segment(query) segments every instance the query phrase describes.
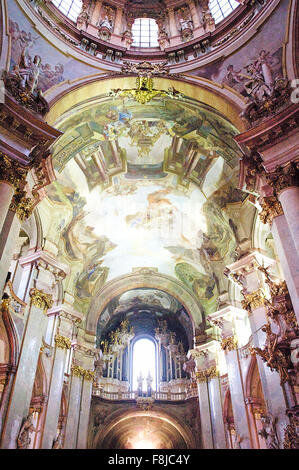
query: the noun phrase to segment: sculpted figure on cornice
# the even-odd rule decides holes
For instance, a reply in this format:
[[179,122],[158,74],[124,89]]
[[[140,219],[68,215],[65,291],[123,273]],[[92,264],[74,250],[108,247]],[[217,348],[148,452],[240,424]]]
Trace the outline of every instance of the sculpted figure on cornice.
[[39,37],[20,29],[18,22],[9,20],[9,30],[11,37],[11,60],[9,76],[13,83],[14,87],[18,87],[18,89],[28,89],[34,96],[59,83],[64,80],[63,74],[65,69],[62,64],[49,65],[49,63],[43,64],[41,55],[42,53],[42,47],[39,42]]
[[177,16],[178,27],[181,33],[181,38],[183,42],[189,41],[193,36],[193,23],[191,18],[191,14],[189,9],[186,5],[177,10],[176,14]]
[[281,75],[281,63],[277,53],[273,54],[266,50],[262,49],[257,57],[254,58],[243,67],[243,69],[235,70],[232,64],[228,65],[226,74],[222,82],[238,91],[242,94],[247,97],[248,104],[242,114],[242,116],[252,122],[269,114],[284,104],[289,95],[288,86],[288,80]]
[[87,27],[88,23],[89,23],[90,19],[89,11],[91,2],[89,1],[91,0],[82,0],[82,6],[81,10],[77,19],[77,25],[78,29],[81,29],[83,27]]
[[12,50],[12,58],[14,61],[9,72],[5,71],[3,74],[4,83],[7,90],[18,102],[38,113],[45,114],[49,109],[47,102],[43,97],[39,82],[40,74],[42,69],[41,56],[37,55],[33,57],[29,54],[29,49],[34,45],[38,38],[32,36],[30,32],[28,34],[24,31],[21,32],[17,23],[10,21],[10,30],[14,40]]
[[109,41],[111,34],[113,30],[115,19],[115,9],[114,9],[107,5],[105,5],[104,8],[104,16],[103,18],[99,20],[98,25],[99,31],[98,29],[98,34],[101,39],[107,41]]

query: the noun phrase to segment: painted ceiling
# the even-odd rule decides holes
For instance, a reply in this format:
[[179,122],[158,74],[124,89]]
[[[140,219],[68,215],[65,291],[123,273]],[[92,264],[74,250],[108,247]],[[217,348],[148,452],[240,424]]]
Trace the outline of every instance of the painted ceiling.
[[161,273],[177,278],[196,294],[202,303],[204,312],[208,314],[219,292],[212,263],[227,263],[234,259],[236,244],[233,227],[223,210],[227,203],[237,202],[244,199],[244,194],[235,189],[234,170],[241,153],[233,138],[238,131],[213,109],[190,100],[156,99],[143,106],[131,99],[122,100],[103,97],[94,104],[88,103],[72,110],[58,122],[57,126],[64,134],[54,147],[54,158],[57,180],[48,190],[48,196],[57,216],[51,227],[53,241],[60,232],[59,256],[72,266],[72,278],[75,297],[79,300],[88,301],[107,281],[131,272],[134,267],[154,267]]

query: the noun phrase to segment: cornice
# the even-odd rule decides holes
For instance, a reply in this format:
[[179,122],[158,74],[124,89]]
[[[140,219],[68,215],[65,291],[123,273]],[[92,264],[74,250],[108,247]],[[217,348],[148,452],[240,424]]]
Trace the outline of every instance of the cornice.
[[59,262],[52,255],[41,249],[38,250],[25,256],[19,259],[19,262],[22,267],[33,264],[38,264],[43,263],[47,266],[49,266],[59,275],[63,278],[70,272],[70,268],[66,265]]
[[65,304],[60,304],[48,310],[47,315],[50,316],[56,315],[61,316],[63,316],[70,319],[75,322],[80,322],[83,320],[84,316],[82,313],[75,310],[70,306],[68,306]]
[[252,127],[248,130],[234,137],[234,139],[238,144],[245,145],[252,150],[263,151],[284,140],[297,132],[299,128],[299,108],[298,104],[291,104],[291,105],[279,112],[274,116],[261,122],[257,125]]
[[[176,47],[170,47],[165,49],[165,51],[151,50],[144,52],[142,50],[128,51],[121,45],[116,45],[111,42],[107,43],[92,35],[76,28],[75,24],[68,19],[53,5],[50,3],[42,8],[49,16],[49,20],[55,22],[55,17],[60,28],[60,30],[54,31],[33,7],[24,0],[17,0],[19,5],[28,17],[34,22],[35,28],[41,35],[55,47],[59,49],[57,42],[57,38],[62,42],[63,46],[60,51],[81,61],[86,63],[90,66],[102,70],[120,70],[121,64],[96,57],[74,46],[65,40],[61,35],[63,25],[67,33],[76,38],[78,42],[85,38],[97,45],[99,52],[105,52],[107,48],[116,51],[122,52],[125,59],[133,59],[141,61],[155,59],[159,61],[165,59],[168,53],[174,50],[183,50],[194,53],[193,45],[199,43],[208,35],[212,44],[225,34],[231,34],[231,31],[245,20],[252,10],[252,3],[248,0],[221,22],[212,33],[208,33],[194,40],[182,43]],[[224,57],[232,54],[255,35],[263,24],[279,4],[281,0],[271,0],[263,6],[261,10],[257,10],[256,14],[249,23],[238,33],[232,35],[232,39],[228,39],[224,44],[219,46],[215,51],[209,52],[200,57],[172,65],[173,72],[181,71],[183,66],[185,72],[202,67]],[[46,34],[46,30],[51,34]]]

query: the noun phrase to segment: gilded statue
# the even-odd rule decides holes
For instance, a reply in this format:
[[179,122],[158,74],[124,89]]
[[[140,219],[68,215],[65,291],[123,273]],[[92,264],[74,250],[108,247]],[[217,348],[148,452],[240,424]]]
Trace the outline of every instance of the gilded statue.
[[279,347],[278,342],[278,335],[273,332],[269,323],[262,327],[262,331],[266,333],[267,337],[265,347],[263,350],[260,348],[254,348],[255,352],[258,354],[271,370],[276,370],[280,376],[281,384],[288,382],[290,382],[291,378],[288,371],[292,366],[289,359]]

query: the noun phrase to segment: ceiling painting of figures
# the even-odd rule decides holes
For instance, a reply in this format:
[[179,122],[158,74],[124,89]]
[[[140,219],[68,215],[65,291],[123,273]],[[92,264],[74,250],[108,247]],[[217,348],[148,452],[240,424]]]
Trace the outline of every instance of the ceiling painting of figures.
[[104,98],[100,102],[73,110],[57,124],[64,134],[55,145],[53,153],[57,181],[47,189],[48,199],[51,205],[60,216],[50,229],[54,240],[60,232],[59,253],[72,267],[71,276],[75,299],[87,305],[104,284],[139,267],[153,267],[163,274],[177,279],[196,295],[202,306],[202,311],[208,315],[217,300],[221,288],[218,282],[218,275],[226,264],[234,260],[236,252],[236,239],[232,224],[225,212],[226,204],[244,200],[244,193],[235,189],[235,175],[234,166],[242,153],[233,138],[237,131],[232,125],[213,109],[186,99],[174,102],[170,99],[152,101],[145,106],[130,100],[108,100]]

